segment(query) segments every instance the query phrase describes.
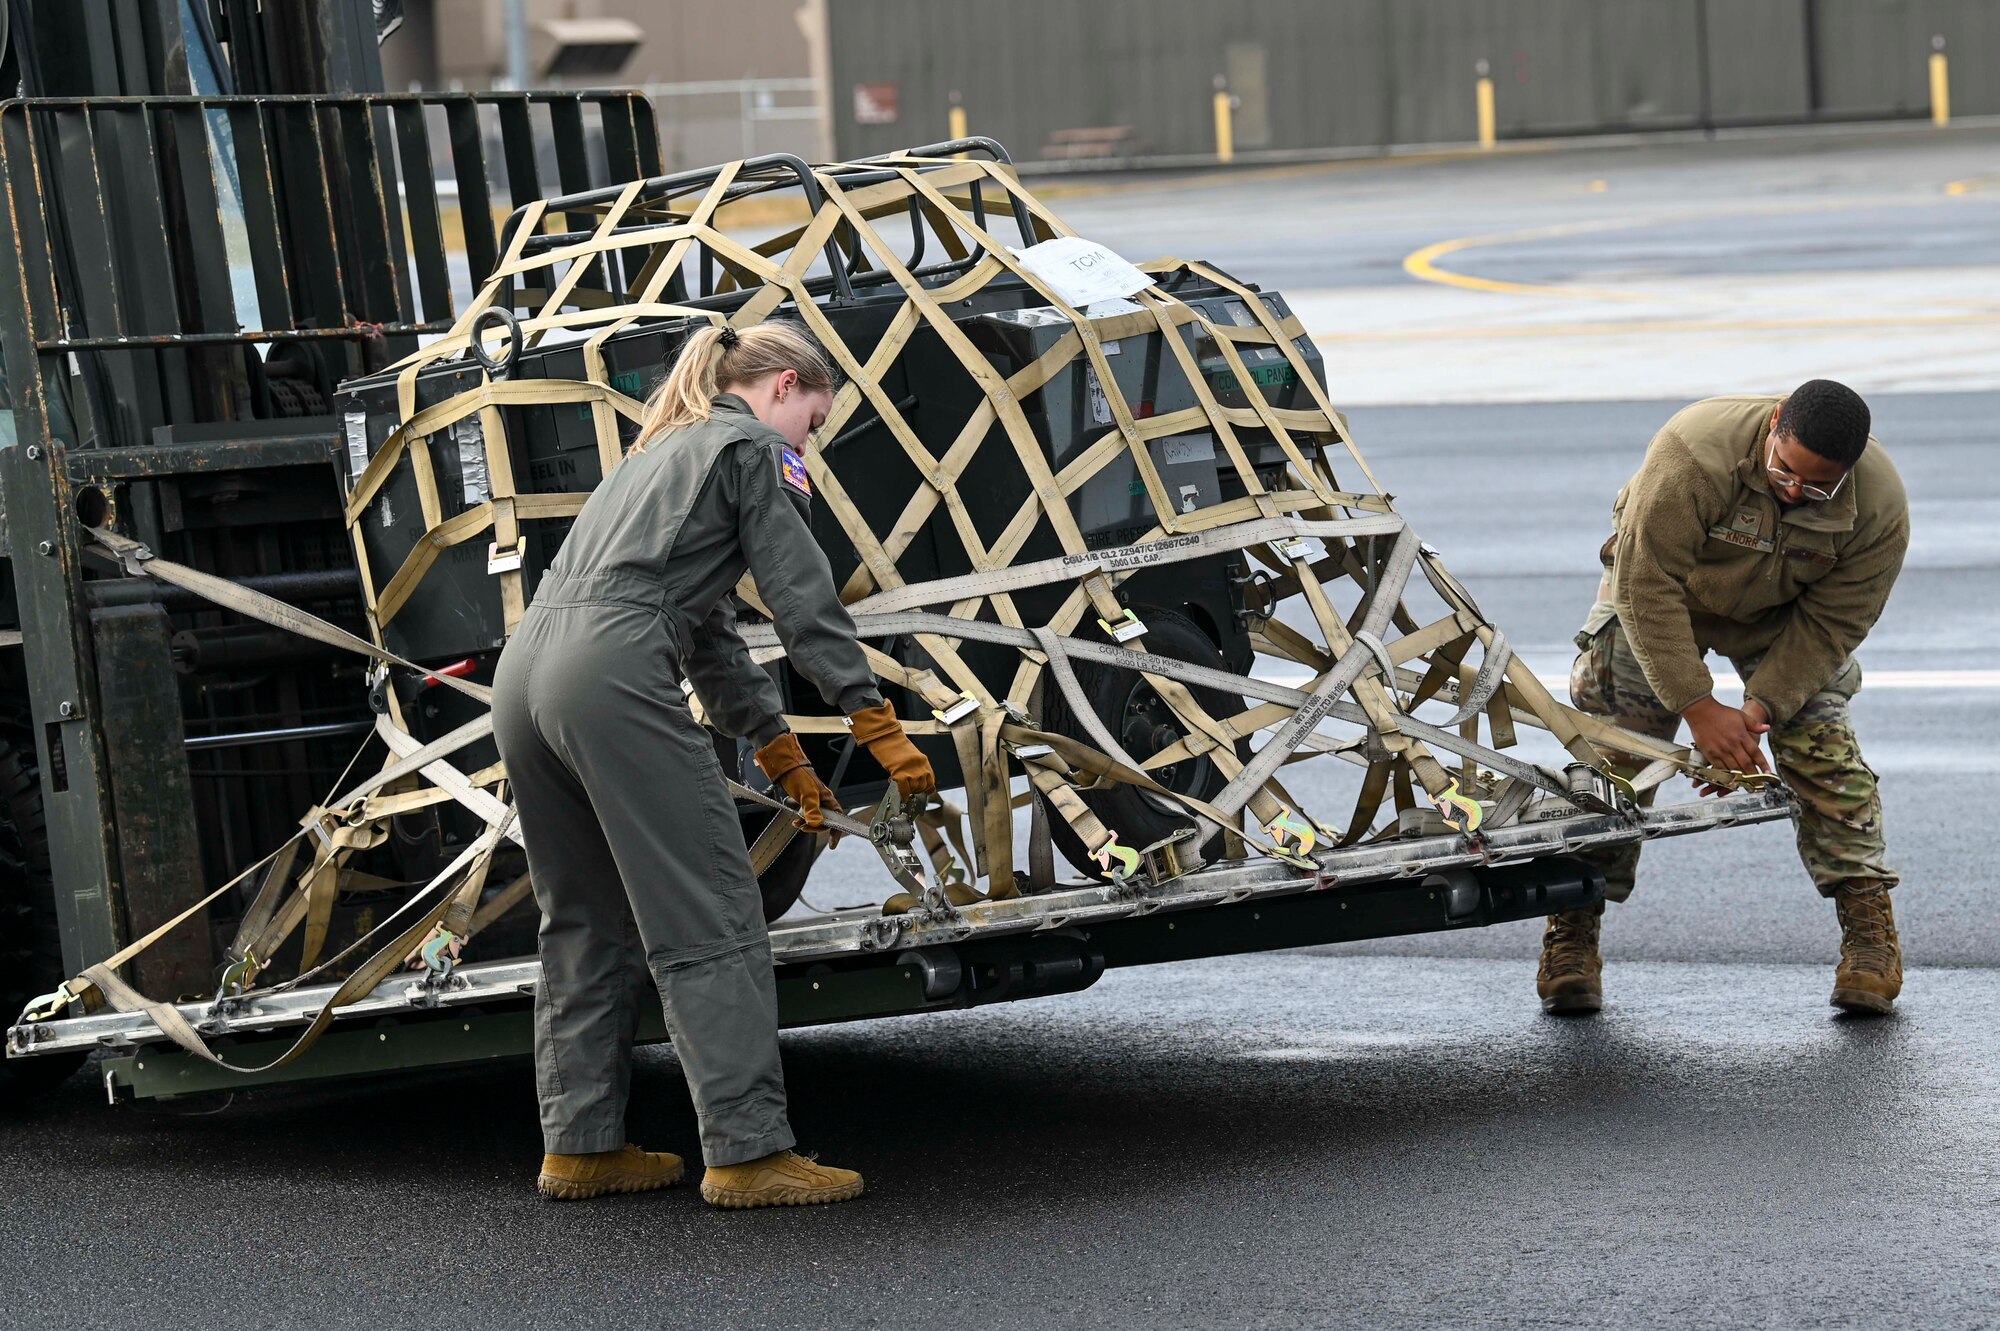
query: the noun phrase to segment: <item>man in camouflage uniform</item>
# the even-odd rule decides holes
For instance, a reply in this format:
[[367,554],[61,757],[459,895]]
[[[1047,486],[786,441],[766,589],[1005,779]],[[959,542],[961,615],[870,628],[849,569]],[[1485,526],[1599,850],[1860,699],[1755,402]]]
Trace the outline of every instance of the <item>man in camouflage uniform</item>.
[[[1570,685],[1576,707],[1643,734],[1670,741],[1686,718],[1696,746],[1713,765],[1740,772],[1771,771],[1758,743],[1767,732],[1778,775],[1798,797],[1797,841],[1801,858],[1822,895],[1833,898],[1844,938],[1831,1003],[1849,1012],[1887,1013],[1901,989],[1901,957],[1889,897],[1898,875],[1887,865],[1877,776],[1862,757],[1848,707],[1862,680],[1852,653],[1878,618],[1901,567],[1909,536],[1908,508],[1900,479],[1883,449],[1871,437],[1868,407],[1845,386],[1815,379],[1785,398],[1735,397],[1701,401],[1679,412],[1656,436],[1638,473],[1618,495],[1599,597],[1581,633]],[[1594,1013],[1601,1005],[1600,909],[1551,916],[1545,937],[1537,990],[1547,1012]],[[1639,845],[1599,854],[1610,901],[1625,901],[1634,886]],[[1746,686],[1741,709],[1716,701],[1704,656],[1711,650],[1731,660]]]

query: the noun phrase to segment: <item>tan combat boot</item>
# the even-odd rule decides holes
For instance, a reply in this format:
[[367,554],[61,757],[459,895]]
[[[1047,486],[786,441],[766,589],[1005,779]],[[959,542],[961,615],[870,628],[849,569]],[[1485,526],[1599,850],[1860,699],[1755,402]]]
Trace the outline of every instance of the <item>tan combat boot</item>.
[[805,1205],[847,1201],[862,1194],[864,1186],[861,1174],[824,1165],[791,1151],[782,1151],[757,1160],[707,1169],[700,1191],[706,1202],[728,1210],[780,1205]]
[[545,1154],[537,1188],[546,1196],[559,1200],[578,1200],[610,1193],[627,1193],[658,1189],[679,1182],[686,1171],[683,1159],[671,1153],[645,1151],[629,1143],[618,1150],[584,1154]]
[[1902,960],[1889,891],[1877,883],[1844,885],[1836,890],[1834,899],[1842,931],[1842,953],[1830,1002],[1848,1013],[1883,1014],[1891,1012],[1902,985]]
[[1585,1014],[1598,1012],[1602,1006],[1602,962],[1599,950],[1602,908],[1565,911],[1548,918],[1536,987],[1545,1012],[1557,1014]]

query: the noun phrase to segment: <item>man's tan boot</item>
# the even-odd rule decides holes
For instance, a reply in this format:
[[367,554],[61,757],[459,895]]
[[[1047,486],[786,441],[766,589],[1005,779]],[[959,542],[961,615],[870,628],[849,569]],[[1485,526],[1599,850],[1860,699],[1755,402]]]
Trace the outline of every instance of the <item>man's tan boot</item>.
[[1889,891],[1879,883],[1842,885],[1833,897],[1842,930],[1842,955],[1836,973],[1831,1003],[1849,1013],[1884,1014],[1891,1012],[1902,985],[1902,960]]
[[745,1163],[708,1167],[700,1189],[705,1202],[727,1210],[780,1205],[805,1205],[847,1201],[862,1194],[865,1185],[858,1172],[825,1166],[788,1150]]
[[1602,1006],[1602,962],[1599,950],[1602,907],[1564,912],[1548,917],[1536,987],[1545,1012],[1556,1014],[1584,1014],[1598,1012]]
[[584,1154],[545,1154],[537,1188],[546,1196],[560,1200],[578,1200],[610,1193],[627,1193],[658,1189],[679,1182],[685,1174],[684,1160],[673,1153],[644,1151],[629,1143],[618,1150]]

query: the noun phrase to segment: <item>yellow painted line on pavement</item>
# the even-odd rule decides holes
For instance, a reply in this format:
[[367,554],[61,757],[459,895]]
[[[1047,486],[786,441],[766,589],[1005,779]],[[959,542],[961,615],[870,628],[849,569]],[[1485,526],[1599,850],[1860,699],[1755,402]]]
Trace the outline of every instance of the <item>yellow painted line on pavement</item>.
[[[1769,203],[1721,210],[1687,210],[1562,224],[1449,239],[1416,250],[1403,259],[1404,272],[1419,280],[1475,291],[1626,302],[1654,298],[1645,293],[1601,291],[1559,284],[1516,283],[1437,268],[1437,259],[1470,249],[1682,222],[1847,211],[1855,209],[1936,206],[1936,195],[1918,197]],[[1945,188],[1947,193],[1962,193],[2000,183],[2000,175],[1951,182]]]
[[1496,293],[1556,296],[1623,302],[1648,298],[1640,293],[1605,292],[1565,285],[1508,282],[1436,268],[1436,259],[1470,249],[1659,224],[1672,218],[1652,216],[1571,223],[1450,239],[1419,249],[1405,257],[1402,267],[1408,274],[1420,280],[1463,289]]
[[1651,320],[1584,322],[1559,324],[1362,331],[1315,332],[1309,335],[1317,342],[1438,341],[1666,333],[1708,333],[1880,327],[1917,327],[2000,323],[2000,311],[1985,313],[1929,315],[1893,315],[1825,318],[1763,319],[1732,321],[1698,320]]

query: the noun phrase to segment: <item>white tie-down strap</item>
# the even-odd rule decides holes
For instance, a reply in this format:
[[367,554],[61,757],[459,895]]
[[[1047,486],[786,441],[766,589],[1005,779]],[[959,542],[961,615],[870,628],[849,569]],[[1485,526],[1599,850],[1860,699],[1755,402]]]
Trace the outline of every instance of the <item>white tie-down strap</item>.
[[[1068,636],[1057,637],[1067,658],[1168,677],[1192,686],[1298,708],[1311,704],[1315,695],[1305,690],[1252,676]],[[857,620],[858,633],[863,639],[918,634],[946,634],[966,640],[1010,646],[1025,651],[1042,652],[1042,646],[1033,630],[924,612],[902,612]],[[1452,730],[1405,715],[1398,722],[1403,732],[1432,746],[1469,758],[1506,775],[1515,776],[1553,794],[1563,794],[1568,788],[1558,775],[1466,739]],[[739,630],[755,661],[767,662],[784,656],[770,625],[746,625]],[[1333,702],[1321,717],[1368,727],[1367,713],[1351,702]],[[1361,663],[1371,660],[1364,650]]]
[[1119,574],[1202,558],[1290,538],[1313,537],[1332,539],[1395,535],[1405,529],[1402,518],[1391,515],[1369,515],[1350,519],[1318,520],[1278,517],[1233,524],[1190,535],[1165,535],[1127,547],[1104,549],[908,585],[870,595],[848,607],[857,616],[1010,593],[1099,574]]
[[1483,712],[1502,683],[1507,666],[1512,656],[1510,645],[1502,632],[1495,627],[1491,632],[1491,640],[1486,643],[1482,663],[1470,689],[1461,695],[1459,709],[1442,725],[1458,726]]
[[[476,786],[457,768],[441,759],[426,761],[420,768],[422,775],[447,792],[458,802],[490,825],[506,823],[504,835],[517,844],[524,844],[518,822],[512,819],[512,809],[492,794]],[[414,737],[399,729],[385,716],[377,716],[376,733],[400,759],[421,755],[426,746]]]
[[1384,684],[1393,687],[1396,672],[1379,636],[1387,627],[1400,600],[1420,544],[1413,531],[1405,527],[1398,535],[1373,592],[1368,611],[1352,645],[1314,685],[1308,699],[1244,767],[1212,803],[1229,814],[1236,814],[1331,712],[1338,701],[1372,661],[1384,669]]
[[92,528],[92,534],[99,547],[114,557],[131,576],[145,576],[193,592],[214,604],[282,630],[420,674],[490,705],[491,689],[446,675],[433,675],[419,665],[305,611],[233,581],[155,556],[147,546],[108,529]]

